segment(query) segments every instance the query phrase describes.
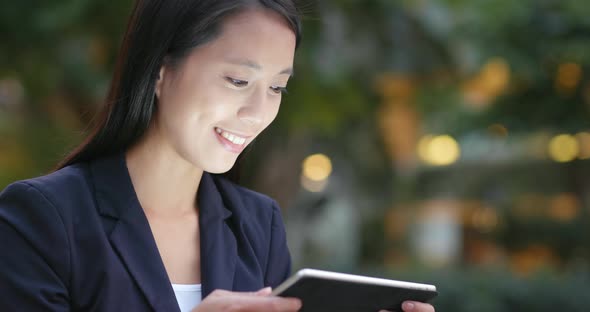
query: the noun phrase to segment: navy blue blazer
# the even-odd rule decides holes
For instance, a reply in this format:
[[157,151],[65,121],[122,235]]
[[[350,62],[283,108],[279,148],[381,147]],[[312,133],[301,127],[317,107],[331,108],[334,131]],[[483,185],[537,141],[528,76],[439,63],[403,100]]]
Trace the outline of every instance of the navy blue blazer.
[[[124,153],[113,156],[70,166],[45,176],[14,183],[5,188],[0,195],[0,311],[179,311],[175,296],[146,217],[136,195],[126,166]],[[240,291],[252,291],[268,286],[276,287],[290,275],[291,266],[284,227],[277,204],[270,198],[238,186],[219,176],[204,173],[198,191],[200,232],[201,272],[203,298],[216,289]]]

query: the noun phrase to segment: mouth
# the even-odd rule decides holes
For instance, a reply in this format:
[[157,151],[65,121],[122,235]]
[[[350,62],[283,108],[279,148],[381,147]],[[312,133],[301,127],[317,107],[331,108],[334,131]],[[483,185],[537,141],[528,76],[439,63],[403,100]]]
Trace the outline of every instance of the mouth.
[[215,127],[214,130],[216,136],[224,148],[229,151],[235,153],[239,153],[243,151],[250,136],[242,136],[217,127]]

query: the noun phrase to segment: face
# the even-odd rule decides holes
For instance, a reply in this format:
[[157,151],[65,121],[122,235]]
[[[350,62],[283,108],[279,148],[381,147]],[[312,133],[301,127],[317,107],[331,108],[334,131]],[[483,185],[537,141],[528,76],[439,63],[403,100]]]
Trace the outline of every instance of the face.
[[224,20],[221,33],[215,40],[194,49],[181,64],[175,67],[162,67],[156,89],[156,95],[158,99],[158,109],[151,125],[165,145],[176,154],[196,167],[211,173],[222,173],[231,169],[240,153],[272,122],[278,113],[282,94],[292,73],[296,40],[295,35],[285,20],[278,14],[267,10],[257,9],[239,13]]

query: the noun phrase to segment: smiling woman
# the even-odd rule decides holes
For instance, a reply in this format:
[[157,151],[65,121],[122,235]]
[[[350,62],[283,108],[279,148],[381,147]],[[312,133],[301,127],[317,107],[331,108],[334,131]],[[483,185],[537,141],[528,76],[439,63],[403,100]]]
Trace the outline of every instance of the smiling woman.
[[[0,311],[297,311],[303,305],[298,299],[269,296],[271,287],[277,286],[290,275],[291,263],[279,207],[270,198],[246,189],[220,175],[235,169],[235,163],[246,147],[275,119],[293,67],[294,55],[300,36],[300,23],[294,4],[289,0],[139,0],[136,4],[126,33],[104,110],[86,140],[65,159],[52,174],[11,184],[0,195],[0,244],[6,252],[0,258]],[[412,311],[432,311],[432,306],[418,306]]]

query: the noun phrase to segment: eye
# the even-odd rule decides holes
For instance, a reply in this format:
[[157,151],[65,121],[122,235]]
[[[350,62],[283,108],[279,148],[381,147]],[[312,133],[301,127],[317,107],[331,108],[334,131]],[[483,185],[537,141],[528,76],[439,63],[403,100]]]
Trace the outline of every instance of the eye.
[[230,83],[235,86],[238,87],[244,87],[248,86],[248,81],[236,79],[229,77],[224,78]]
[[285,87],[273,86],[269,88],[271,89],[271,91],[276,94],[287,94],[287,88]]

